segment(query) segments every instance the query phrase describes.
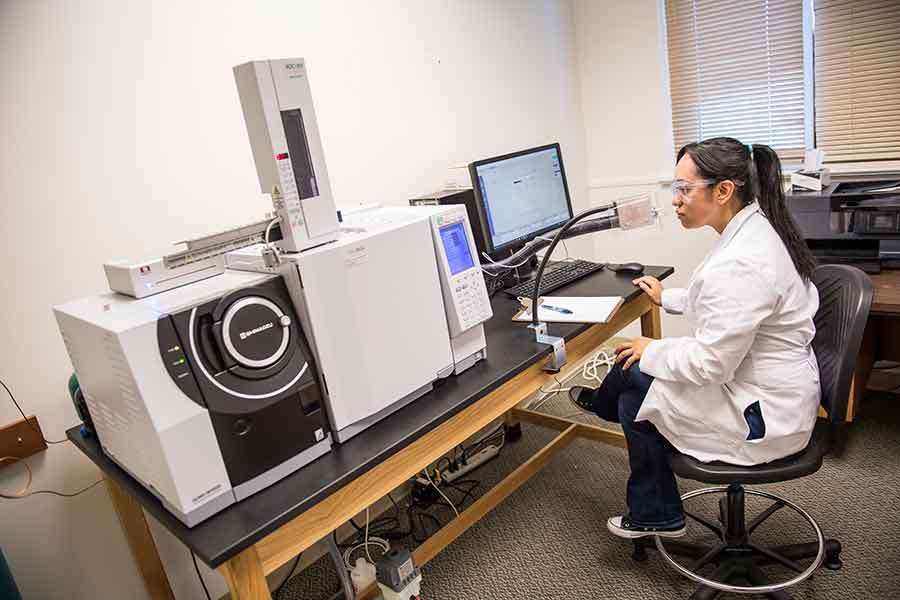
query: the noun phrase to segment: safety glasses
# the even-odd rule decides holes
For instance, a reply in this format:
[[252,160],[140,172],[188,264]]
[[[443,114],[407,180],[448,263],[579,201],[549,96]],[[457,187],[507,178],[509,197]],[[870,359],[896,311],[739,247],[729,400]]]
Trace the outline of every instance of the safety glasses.
[[712,179],[704,179],[688,181],[689,180],[676,180],[671,183],[671,191],[673,196],[679,196],[686,197],[691,189],[712,185],[717,183],[717,181]]

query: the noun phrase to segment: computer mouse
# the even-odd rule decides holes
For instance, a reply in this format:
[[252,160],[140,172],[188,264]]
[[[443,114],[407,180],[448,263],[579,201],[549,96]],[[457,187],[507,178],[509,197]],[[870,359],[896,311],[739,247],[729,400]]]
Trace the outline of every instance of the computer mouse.
[[632,275],[639,275],[644,271],[644,267],[641,263],[635,262],[630,262],[608,267],[615,272]]

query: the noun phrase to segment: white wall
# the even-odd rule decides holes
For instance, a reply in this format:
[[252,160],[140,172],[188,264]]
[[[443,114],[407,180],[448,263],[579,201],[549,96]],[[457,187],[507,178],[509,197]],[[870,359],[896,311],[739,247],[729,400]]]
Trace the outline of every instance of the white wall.
[[[668,182],[674,170],[674,157],[667,72],[665,66],[658,0],[634,0],[623,2],[574,0],[578,65],[584,115],[590,201],[593,206],[643,192],[655,193],[663,210],[662,230],[650,228],[628,232],[612,231],[594,237],[596,259],[619,262],[634,260],[648,264],[675,265],[675,274],[665,281],[665,285],[685,286],[692,271],[712,245],[716,235],[711,229],[688,231],[682,229],[672,210]],[[663,316],[664,335],[683,335],[688,333],[683,318]],[[637,327],[626,330],[636,334]]]
[[[422,1],[116,2],[112,0],[3,0],[0,6],[0,230],[3,247],[0,374],[29,412],[37,414],[48,437],[59,438],[76,420],[64,386],[71,369],[51,314],[50,305],[106,289],[101,264],[107,259],[148,257],[168,251],[167,242],[259,219],[270,206],[259,191],[230,67],[248,59],[297,56],[306,57],[334,193],[340,206],[373,201],[404,203],[408,197],[436,190],[446,179],[446,166],[555,140],[561,141],[576,207],[587,206],[583,137],[572,9],[569,0]],[[144,592],[105,490],[101,486],[71,501],[45,495],[0,505],[0,541],[25,598],[143,598]],[[71,491],[95,480],[99,472],[72,448],[62,444],[31,460],[36,487]],[[177,598],[202,597],[185,548],[162,534],[159,540]],[[0,487],[11,490],[21,479],[19,466],[0,471]],[[4,396],[0,398],[0,424],[18,418]],[[209,575],[214,593],[225,590],[218,576]]]

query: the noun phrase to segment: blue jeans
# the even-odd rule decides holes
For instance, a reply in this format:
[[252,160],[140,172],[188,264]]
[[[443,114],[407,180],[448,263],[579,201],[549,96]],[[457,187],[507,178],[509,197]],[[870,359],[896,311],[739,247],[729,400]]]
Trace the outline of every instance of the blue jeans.
[[619,363],[612,368],[592,397],[592,410],[602,419],[621,424],[626,438],[631,472],[627,484],[626,500],[630,519],[635,525],[646,527],[674,527],[684,523],[683,507],[674,474],[668,464],[667,455],[674,450],[669,443],[649,421],[634,421],[654,378],[641,373],[638,360],[626,370]]

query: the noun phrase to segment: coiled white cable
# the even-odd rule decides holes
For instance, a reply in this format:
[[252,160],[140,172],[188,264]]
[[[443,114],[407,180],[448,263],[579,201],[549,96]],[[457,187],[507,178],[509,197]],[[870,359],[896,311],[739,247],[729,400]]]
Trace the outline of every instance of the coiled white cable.
[[382,538],[371,536],[368,543],[364,542],[351,547],[346,550],[343,555],[345,566],[348,571],[352,571],[353,567],[350,562],[352,553],[361,548],[371,546],[380,547],[385,555],[390,551],[390,545],[388,541]]
[[[583,379],[602,383],[604,376],[612,367],[615,363],[615,355],[605,350],[600,350],[582,365],[582,370],[581,374]],[[573,388],[565,386],[555,375],[553,377],[557,384],[556,388],[546,389],[541,388],[542,396],[537,399],[529,408],[532,410],[536,410],[551,398],[560,393],[565,393],[570,402],[572,402],[567,393]],[[602,367],[606,367],[606,372],[602,373],[598,370]],[[582,413],[584,409],[577,407]]]
[[599,383],[603,382],[603,378],[597,371],[598,367],[605,366],[607,372],[615,365],[615,354],[610,354],[603,350],[600,350],[588,361],[583,365],[582,372],[582,377],[587,380],[593,380]]
[[343,557],[345,566],[349,572],[354,568],[351,562],[352,553],[363,547],[369,562],[374,565],[374,561],[369,550],[369,546],[376,546],[382,549],[383,554],[387,554],[390,550],[390,544],[386,539],[369,535],[370,515],[370,510],[368,506],[366,509],[366,520],[364,541],[345,550]]

